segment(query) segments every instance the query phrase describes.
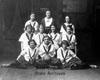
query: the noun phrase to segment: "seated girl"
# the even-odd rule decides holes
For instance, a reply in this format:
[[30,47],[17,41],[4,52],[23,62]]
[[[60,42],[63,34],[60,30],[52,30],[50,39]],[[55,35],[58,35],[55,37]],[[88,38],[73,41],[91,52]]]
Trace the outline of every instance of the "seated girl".
[[71,26],[73,30],[72,33],[75,34],[75,28],[73,24],[72,24],[69,16],[66,16],[65,19],[66,22],[61,26],[60,32],[64,34],[66,34],[66,29],[69,24]]
[[31,66],[35,67],[35,63],[38,58],[38,48],[36,46],[36,42],[33,40],[31,40],[28,42],[29,46],[29,47],[23,51],[21,53],[16,60],[16,61],[10,64],[4,64],[1,66],[6,67],[22,68],[28,68],[26,67]]
[[33,35],[32,31],[32,27],[29,23],[25,28],[25,30],[21,35],[19,39],[19,41],[21,44],[21,51],[25,50],[25,48],[29,47],[28,42],[28,41],[32,39]]
[[56,54],[54,45],[50,42],[50,37],[46,35],[45,37],[44,35],[43,41],[43,45],[42,43],[39,49],[39,53],[40,59],[38,59],[36,63],[38,65],[35,65],[39,68],[49,68],[50,66],[54,66],[58,67],[62,65],[61,64],[60,60],[54,57],[55,55]]
[[51,30],[49,34],[48,34],[52,40],[52,41],[56,48],[57,50],[59,47],[60,42],[61,44],[61,35],[58,33],[57,33],[55,25],[52,25],[51,28]]
[[70,69],[68,68],[72,69],[76,69],[87,68],[89,67],[89,65],[84,63],[83,65],[83,63],[76,55],[75,53],[74,55],[74,52],[72,50],[68,49],[69,45],[67,41],[65,40],[63,40],[61,46],[57,51],[57,58],[60,59],[60,60],[62,64],[62,68]]

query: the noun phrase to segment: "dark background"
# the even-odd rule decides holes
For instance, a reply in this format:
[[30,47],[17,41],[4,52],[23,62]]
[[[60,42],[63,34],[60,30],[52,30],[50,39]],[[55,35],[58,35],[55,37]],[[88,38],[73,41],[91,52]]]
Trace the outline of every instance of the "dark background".
[[[98,0],[81,0],[88,4],[84,6],[84,5],[85,4],[78,0],[67,0],[65,1],[70,1],[71,4],[74,1],[79,4],[78,9],[80,10],[74,10],[75,6],[74,8],[72,4],[72,9],[71,11],[67,9],[67,7],[71,5],[69,4],[66,5],[62,2],[65,0],[0,0],[0,60],[15,60],[18,55],[20,52],[20,44],[18,41],[18,40],[20,36],[23,31],[23,28],[25,23],[29,18],[29,16],[33,11],[36,15],[36,19],[40,24],[41,19],[45,16],[45,11],[46,9],[50,9],[52,13],[52,17],[54,17],[56,21],[58,29],[58,30],[60,29],[60,25],[64,22],[64,18],[66,15],[71,16],[71,20],[72,22],[75,26],[76,30],[76,34],[78,45],[77,44],[78,50],[78,54],[77,54],[79,58],[83,60],[84,62],[91,63],[99,63],[100,58],[99,57],[99,52],[97,52],[99,49],[96,44],[99,40],[98,41],[98,36],[99,36],[96,32],[100,31],[98,29],[100,25],[99,22],[100,16],[100,1]],[[83,4],[83,8],[82,9],[80,4]],[[66,8],[66,10],[65,12],[63,9]],[[86,10],[81,10],[84,9]]]

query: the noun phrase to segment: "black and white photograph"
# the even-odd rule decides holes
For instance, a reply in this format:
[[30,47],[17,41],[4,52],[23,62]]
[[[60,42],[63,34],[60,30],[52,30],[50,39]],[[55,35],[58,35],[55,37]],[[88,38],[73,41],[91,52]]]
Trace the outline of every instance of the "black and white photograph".
[[95,43],[99,44],[99,34],[96,32],[99,32],[100,20],[100,1],[98,0],[0,0],[0,80],[100,80],[100,64],[99,47]]

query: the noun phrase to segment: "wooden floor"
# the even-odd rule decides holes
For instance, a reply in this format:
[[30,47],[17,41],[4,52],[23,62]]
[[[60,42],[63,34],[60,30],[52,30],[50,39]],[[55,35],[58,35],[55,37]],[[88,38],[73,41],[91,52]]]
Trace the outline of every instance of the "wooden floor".
[[41,69],[36,69],[38,70],[34,69],[21,69],[7,68],[0,68],[0,80],[100,80],[100,69],[93,69],[79,70],[52,70],[48,69],[50,70],[47,69],[43,69],[45,70]]

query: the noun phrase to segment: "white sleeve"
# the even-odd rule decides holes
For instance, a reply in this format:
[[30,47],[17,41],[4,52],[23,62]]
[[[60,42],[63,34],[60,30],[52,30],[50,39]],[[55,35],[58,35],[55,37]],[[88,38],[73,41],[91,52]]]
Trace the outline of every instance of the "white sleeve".
[[75,27],[72,23],[73,32],[75,35]]
[[27,50],[24,50],[19,54],[23,55],[27,54]]
[[55,57],[54,56],[56,53],[55,49],[56,51],[56,49],[54,45],[50,46],[52,47],[52,52],[51,50],[49,54],[51,57]]
[[72,57],[76,57],[76,55],[73,51],[69,50],[69,55]]
[[22,33],[18,41],[21,42],[23,42],[25,38],[25,37],[24,33]]
[[39,36],[38,38],[39,35],[38,34],[34,34],[32,38],[33,39],[34,39],[37,44],[38,46],[39,44]]
[[30,20],[28,20],[25,24],[24,29],[25,31],[26,26],[30,24]]
[[76,37],[77,36],[73,35],[71,43],[75,43],[76,41]]
[[57,51],[57,58],[60,59],[61,57],[61,52],[60,47]]
[[64,30],[62,25],[60,30],[61,34]]
[[35,25],[34,27],[37,32],[39,29],[39,25],[37,21],[36,20]]
[[58,45],[61,41],[61,36],[58,32],[57,34],[57,38],[56,39],[58,42],[57,41]]
[[35,57],[36,55],[36,59],[38,59],[39,52],[39,48],[37,46]]
[[18,56],[16,60],[18,60],[20,57],[25,55],[26,53],[27,55],[27,51],[25,50],[21,51],[21,52]]
[[41,45],[39,48],[39,53],[38,54],[42,57],[44,57],[45,56],[45,52],[43,52],[43,49]]

